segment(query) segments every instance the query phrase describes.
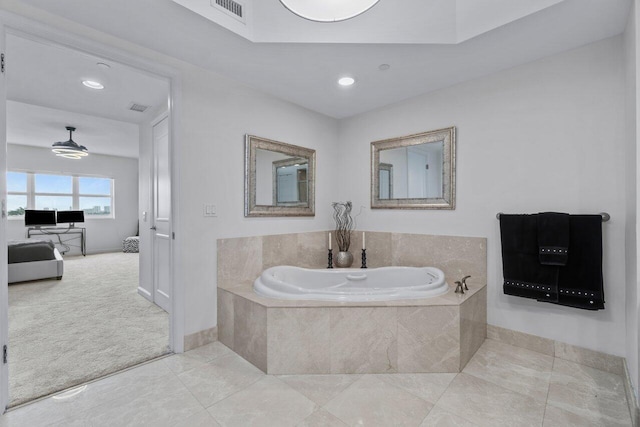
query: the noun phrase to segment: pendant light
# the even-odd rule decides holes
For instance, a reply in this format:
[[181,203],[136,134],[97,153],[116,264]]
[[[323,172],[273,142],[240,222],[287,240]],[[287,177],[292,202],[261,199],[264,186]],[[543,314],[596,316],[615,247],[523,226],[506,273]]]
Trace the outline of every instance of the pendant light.
[[74,142],[72,138],[72,134],[77,128],[70,126],[65,127],[69,132],[69,140],[62,142],[55,142],[52,146],[52,151],[58,156],[71,159],[80,159],[89,155],[87,148]]

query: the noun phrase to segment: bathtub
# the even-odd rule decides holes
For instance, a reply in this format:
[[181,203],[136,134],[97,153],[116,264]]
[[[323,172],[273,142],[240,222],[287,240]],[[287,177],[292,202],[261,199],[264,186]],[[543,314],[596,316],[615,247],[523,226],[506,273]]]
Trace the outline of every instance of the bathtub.
[[379,301],[428,298],[446,293],[449,289],[442,271],[433,267],[388,267],[365,269],[311,269],[289,266],[277,266],[265,270],[254,282],[254,291],[259,295],[272,298],[292,300],[315,300],[349,302]]

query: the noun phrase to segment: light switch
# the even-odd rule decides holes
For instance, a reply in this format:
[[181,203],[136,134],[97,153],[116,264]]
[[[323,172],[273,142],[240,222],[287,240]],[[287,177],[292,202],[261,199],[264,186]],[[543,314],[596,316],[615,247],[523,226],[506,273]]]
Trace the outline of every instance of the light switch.
[[209,204],[205,204],[204,207],[204,216],[207,217],[215,217],[217,216],[217,212],[216,205]]
[[147,213],[148,212],[144,211],[143,210],[142,215],[143,222],[146,222],[147,220]]

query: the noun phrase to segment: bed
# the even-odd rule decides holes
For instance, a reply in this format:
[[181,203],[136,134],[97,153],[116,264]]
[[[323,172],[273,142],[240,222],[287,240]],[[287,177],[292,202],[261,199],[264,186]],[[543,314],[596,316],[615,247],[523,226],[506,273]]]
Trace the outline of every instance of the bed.
[[51,278],[61,279],[63,275],[63,259],[51,240],[28,239],[20,241],[8,241],[8,283],[13,283],[36,280]]

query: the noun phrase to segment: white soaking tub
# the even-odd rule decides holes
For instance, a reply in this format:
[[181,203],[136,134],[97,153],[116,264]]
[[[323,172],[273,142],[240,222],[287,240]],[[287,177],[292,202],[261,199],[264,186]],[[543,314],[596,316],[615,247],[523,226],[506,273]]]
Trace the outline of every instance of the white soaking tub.
[[433,267],[388,267],[365,269],[311,269],[289,266],[276,266],[266,270],[254,281],[254,291],[259,295],[272,298],[292,300],[315,300],[348,302],[381,301],[405,299],[421,299],[445,294],[449,289],[442,271]]

